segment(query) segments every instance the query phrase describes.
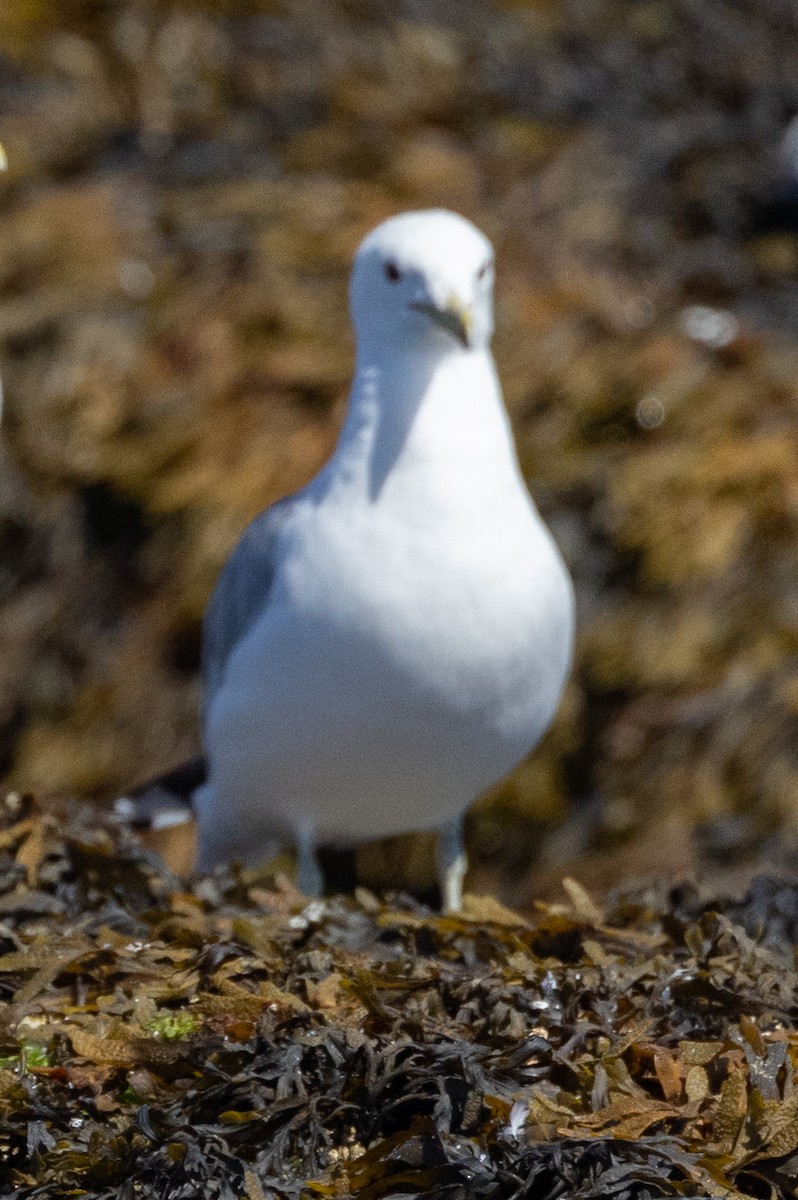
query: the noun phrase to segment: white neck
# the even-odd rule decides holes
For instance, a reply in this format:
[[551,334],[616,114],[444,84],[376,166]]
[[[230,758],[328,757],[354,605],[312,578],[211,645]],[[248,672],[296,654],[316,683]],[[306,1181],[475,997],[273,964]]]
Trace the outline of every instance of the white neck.
[[406,475],[416,490],[439,489],[440,465],[458,466],[458,483],[466,473],[475,489],[492,483],[494,463],[501,471],[494,474],[507,480],[507,466],[513,467],[509,478],[518,480],[518,471],[512,439],[490,350],[481,349],[423,356],[399,353],[379,359],[358,355],[347,417],[334,455],[329,464],[328,486],[353,488],[376,503],[387,486],[399,486]]

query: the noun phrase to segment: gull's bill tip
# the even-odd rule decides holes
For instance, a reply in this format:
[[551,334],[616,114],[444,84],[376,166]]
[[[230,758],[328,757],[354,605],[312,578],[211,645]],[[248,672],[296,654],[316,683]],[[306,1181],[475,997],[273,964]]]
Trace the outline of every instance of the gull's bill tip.
[[450,295],[442,308],[431,303],[425,302],[412,302],[410,307],[429,316],[435,323],[448,332],[465,348],[471,347],[473,335],[473,314],[470,308],[459,300],[456,296]]

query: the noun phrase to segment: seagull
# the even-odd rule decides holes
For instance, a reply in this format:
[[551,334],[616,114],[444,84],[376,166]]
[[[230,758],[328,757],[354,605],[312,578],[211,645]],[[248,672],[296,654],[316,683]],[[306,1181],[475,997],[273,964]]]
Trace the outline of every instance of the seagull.
[[460,910],[465,869],[462,816],[473,800],[508,773],[536,745],[554,716],[570,664],[574,625],[572,585],[558,549],[529,496],[518,462],[490,348],[494,265],[491,243],[471,222],[446,210],[402,213],[383,222],[363,240],[354,261],[349,293],[357,351],[347,415],[333,456],[306,488],[266,509],[248,527],[219,577],[204,620],[204,743],[208,775],[194,793],[200,871],[228,861],[256,864],[277,843],[292,842],[297,850],[297,884],[305,894],[319,894],[322,881],[315,848],[321,843],[341,845],[413,831],[436,830],[438,873],[444,910]]

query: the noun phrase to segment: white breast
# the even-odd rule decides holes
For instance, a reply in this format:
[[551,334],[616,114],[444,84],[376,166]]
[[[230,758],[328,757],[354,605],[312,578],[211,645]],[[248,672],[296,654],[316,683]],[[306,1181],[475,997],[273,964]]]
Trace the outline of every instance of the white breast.
[[[462,412],[462,434],[444,444],[429,423],[442,417],[429,403],[374,493],[373,478],[347,446],[311,491],[281,545],[281,567],[266,611],[233,653],[209,711],[206,739],[212,755],[212,787],[198,798],[206,857],[247,857],[275,826],[313,825],[322,839],[349,841],[442,825],[514,766],[533,747],[553,717],[570,660],[573,622],[571,585],[559,555],[519,479],[500,403],[482,428],[474,413]],[[353,433],[368,450],[368,423]]]

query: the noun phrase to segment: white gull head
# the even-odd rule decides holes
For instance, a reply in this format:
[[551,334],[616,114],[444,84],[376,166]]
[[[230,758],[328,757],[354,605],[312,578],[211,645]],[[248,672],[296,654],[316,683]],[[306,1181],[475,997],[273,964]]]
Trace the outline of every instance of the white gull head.
[[405,213],[386,220],[365,238],[357,253],[351,278],[350,303],[360,359],[388,352],[431,355],[487,349],[493,330],[493,251],[489,240],[467,219],[443,209]]

